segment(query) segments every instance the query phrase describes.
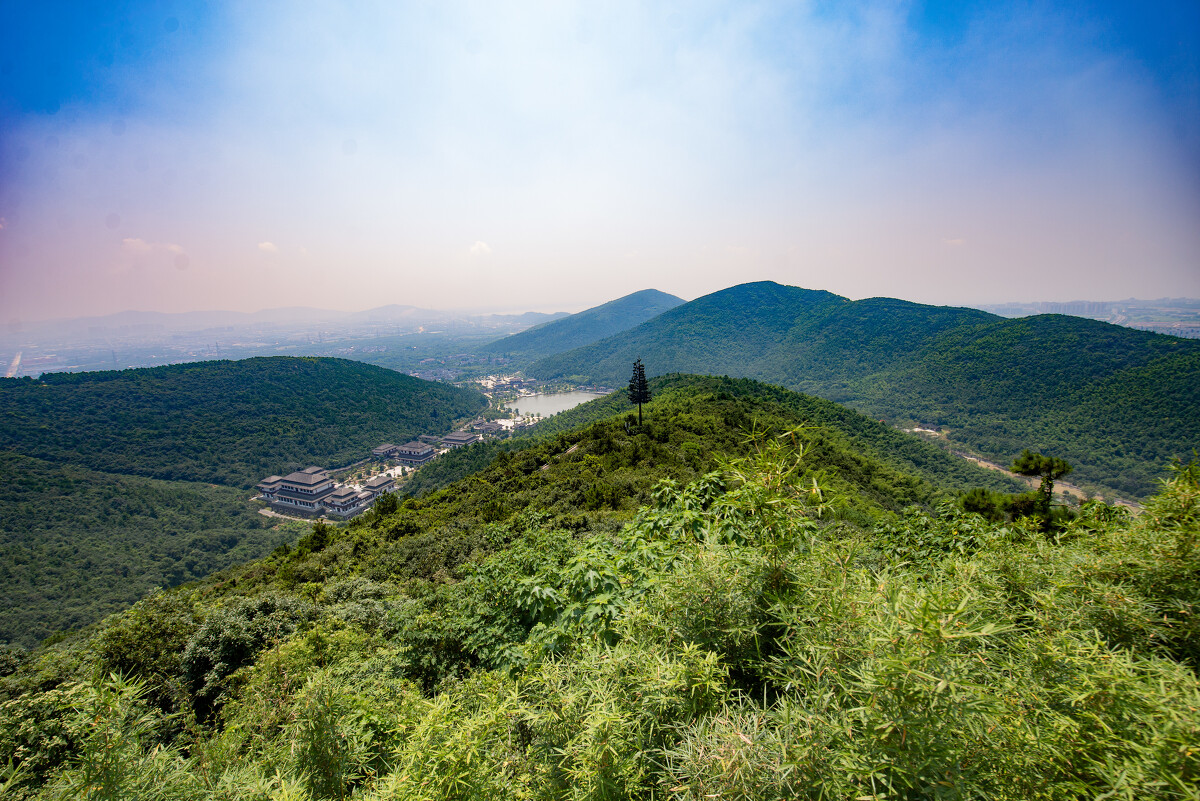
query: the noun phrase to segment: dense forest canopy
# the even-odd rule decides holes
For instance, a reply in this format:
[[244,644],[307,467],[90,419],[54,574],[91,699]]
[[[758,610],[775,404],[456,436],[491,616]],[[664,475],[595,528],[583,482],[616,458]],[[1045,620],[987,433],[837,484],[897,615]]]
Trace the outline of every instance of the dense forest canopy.
[[246,491],[232,488],[250,486],[265,476],[313,464],[332,466],[361,460],[381,441],[403,442],[423,432],[447,432],[455,419],[478,411],[486,401],[477,393],[408,377],[385,369],[338,359],[265,358],[113,372],[47,375],[41,381],[0,379],[0,478],[8,492],[0,514],[0,581],[6,590],[0,604],[0,642],[32,646],[55,632],[80,629],[134,602],[153,589],[178,585],[262,556],[299,536],[295,526],[259,515]]
[[266,518],[248,503],[247,492],[195,482],[170,482],[59,465],[0,451],[0,482],[5,488],[5,501],[0,507],[0,602],[0,643],[16,643],[30,648],[52,633],[80,629],[136,602],[150,590],[178,585],[265,555],[284,542],[295,541],[302,524]]
[[1093,501],[1048,533],[1028,521],[995,522],[964,512],[949,489],[893,466],[917,455],[892,452],[876,428],[847,411],[848,429],[813,419],[824,405],[747,381],[675,377],[658,383],[643,426],[629,425],[630,408],[609,397],[578,413],[596,421],[531,439],[514,451],[498,450],[485,470],[342,527],[314,526],[292,549],[150,597],[98,626],[28,655],[9,651],[0,672],[0,782],[14,798],[140,797],[170,799],[625,798],[1192,798],[1200,772],[1200,564],[1200,466],[1181,464],[1141,516]]
[[951,438],[1005,465],[1028,446],[1061,454],[1077,466],[1074,479],[1090,487],[1133,499],[1151,494],[1172,458],[1188,458],[1200,441],[1200,343],[1058,314],[1006,320],[978,310],[928,306],[880,297],[853,302],[832,294],[762,282],[738,286],[689,302],[625,332],[581,348],[534,361],[527,370],[536,377],[618,384],[626,380],[630,363],[642,357],[650,374],[694,372],[752,377],[837,401],[893,423],[946,426]]
[[61,464],[74,464],[101,471],[248,487],[270,474],[280,474],[312,464],[331,467],[358,461],[383,441],[401,443],[424,433],[446,434],[455,420],[485,409],[487,400],[478,392],[419,379],[359,362],[328,358],[263,357],[234,362],[216,361],[121,371],[46,375],[38,380],[0,379],[0,448]]

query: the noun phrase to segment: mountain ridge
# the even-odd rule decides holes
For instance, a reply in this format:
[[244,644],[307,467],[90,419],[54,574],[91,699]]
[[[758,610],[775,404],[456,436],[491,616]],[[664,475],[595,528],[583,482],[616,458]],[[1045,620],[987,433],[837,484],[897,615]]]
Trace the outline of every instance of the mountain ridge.
[[524,358],[539,358],[579,347],[628,329],[684,303],[681,298],[653,289],[644,289],[569,316],[545,322],[485,345],[480,351],[488,353],[501,353]]
[[[886,297],[852,301],[830,293],[758,281],[729,288],[682,305],[632,329],[581,348],[536,360],[525,371],[538,379],[620,384],[634,359],[642,358],[650,375],[685,372],[749,377],[846,404],[863,412],[907,424],[919,422],[951,428],[951,437],[999,462],[1008,462],[1025,447],[1036,446],[1071,454],[1079,478],[1109,492],[1142,498],[1154,489],[1159,470],[1174,457],[1186,458],[1200,437],[1200,391],[1190,365],[1200,351],[1199,342],[1128,329],[1098,321],[1055,314],[1009,319],[974,309],[928,306]],[[1105,425],[1080,423],[1076,404],[1101,412],[1099,397],[1106,397]],[[1131,377],[1148,374],[1152,362],[1160,385],[1135,384]],[[1167,415],[1179,424],[1168,432],[1154,421]]]

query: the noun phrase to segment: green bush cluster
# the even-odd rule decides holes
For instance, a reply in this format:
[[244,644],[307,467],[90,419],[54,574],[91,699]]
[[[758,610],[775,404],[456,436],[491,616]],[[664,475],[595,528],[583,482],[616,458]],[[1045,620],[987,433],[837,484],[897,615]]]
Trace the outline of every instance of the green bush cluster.
[[[9,766],[0,778],[13,797],[304,799],[565,798],[1195,798],[1200,775],[1200,682],[1196,676],[1200,591],[1200,465],[1183,465],[1138,518],[1095,504],[1053,539],[1027,524],[997,524],[948,504],[859,527],[838,514],[839,500],[801,433],[771,438],[689,483],[662,483],[620,532],[580,537],[534,518],[503,531],[491,524],[496,551],[463,564],[447,580],[387,583],[356,574],[306,585],[304,597],[267,593],[210,609],[197,596],[157,595],[98,633],[76,681],[19,693],[0,707],[0,741]],[[181,698],[162,691],[182,676],[191,690]]]
[[191,585],[155,594],[88,633],[0,662],[0,789],[13,798],[360,799],[525,798],[952,799],[1196,798],[1200,774],[1200,465],[1180,463],[1141,515],[1091,501],[1049,537],[1034,521],[995,521],[963,511],[953,495],[888,463],[848,444],[857,434],[804,422],[783,403],[751,401],[752,388],[729,381],[712,392],[658,393],[644,426],[627,431],[619,417],[532,441],[470,478],[339,527],[314,527],[299,546]]

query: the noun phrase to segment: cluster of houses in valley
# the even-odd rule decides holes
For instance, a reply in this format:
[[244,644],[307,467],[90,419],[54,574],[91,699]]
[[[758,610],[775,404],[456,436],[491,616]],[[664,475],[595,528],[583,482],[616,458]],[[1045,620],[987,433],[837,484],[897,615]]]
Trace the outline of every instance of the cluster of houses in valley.
[[308,516],[317,516],[327,514],[348,518],[370,507],[378,497],[395,488],[394,477],[385,474],[373,477],[359,488],[335,483],[326,470],[316,466],[311,466],[303,470],[294,472],[285,477],[270,476],[257,485],[263,499],[278,511],[298,513]]
[[465,430],[455,431],[443,436],[422,435],[416,440],[400,445],[385,443],[371,449],[374,459],[395,461],[400,467],[374,476],[360,485],[338,484],[330,476],[330,471],[314,466],[282,476],[269,476],[257,485],[263,499],[277,512],[310,517],[325,515],[349,518],[370,508],[379,497],[396,489],[394,470],[418,467],[433,459],[441,452],[482,441],[484,435],[496,435],[509,428],[493,421],[477,419]]

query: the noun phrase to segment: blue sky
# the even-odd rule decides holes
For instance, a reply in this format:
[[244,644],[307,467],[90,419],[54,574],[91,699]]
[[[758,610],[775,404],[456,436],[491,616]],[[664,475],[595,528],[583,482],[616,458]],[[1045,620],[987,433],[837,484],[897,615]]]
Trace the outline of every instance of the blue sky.
[[860,297],[886,294],[934,304],[1200,295],[1200,3],[1154,3],[520,3],[65,3],[0,1],[0,322],[145,309],[172,311],[303,305],[355,309],[397,302],[436,308],[579,309],[649,286],[690,298],[742,281],[768,279]]

